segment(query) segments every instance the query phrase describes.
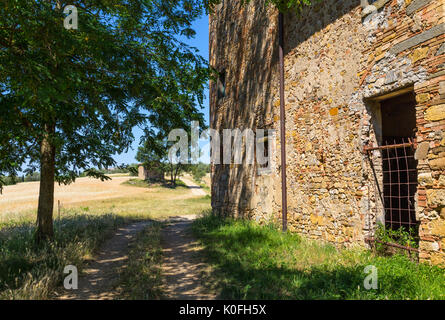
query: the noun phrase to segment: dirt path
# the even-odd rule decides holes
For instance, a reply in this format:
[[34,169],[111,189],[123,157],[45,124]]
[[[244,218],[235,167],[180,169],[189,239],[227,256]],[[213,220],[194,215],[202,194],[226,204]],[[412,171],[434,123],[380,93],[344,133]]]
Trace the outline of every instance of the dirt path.
[[117,298],[117,293],[113,287],[118,283],[120,271],[125,265],[128,259],[129,244],[134,237],[152,222],[148,221],[135,223],[119,228],[114,236],[104,244],[97,256],[86,268],[83,275],[79,277],[78,290],[67,290],[57,299],[82,300],[107,300]]
[[[166,299],[215,299],[215,295],[208,292],[203,285],[203,277],[210,269],[200,261],[200,247],[189,231],[192,222],[195,216],[179,216],[168,219],[169,225],[162,232],[162,245],[164,253],[163,269]],[[127,263],[130,243],[143,229],[150,225],[151,221],[144,221],[135,223],[119,228],[114,236],[104,244],[94,260],[90,262],[79,277],[78,290],[69,290],[61,289],[55,298],[66,300],[102,300],[119,299],[118,292],[114,289],[119,282],[119,274]],[[188,179],[183,179],[184,183],[189,187],[194,195],[206,195],[205,191]]]
[[216,295],[208,290],[203,283],[205,276],[209,271],[209,267],[201,261],[201,248],[190,232],[190,227],[193,221],[197,217],[193,216],[180,216],[169,219],[170,225],[163,229],[161,236],[164,258],[162,266],[164,278],[164,291],[167,299],[178,300],[211,300],[216,298]]
[[193,194],[197,196],[203,196],[207,195],[206,191],[201,187],[195,183],[190,179],[187,177],[182,176],[181,179],[187,186],[190,190],[191,188],[192,194]]

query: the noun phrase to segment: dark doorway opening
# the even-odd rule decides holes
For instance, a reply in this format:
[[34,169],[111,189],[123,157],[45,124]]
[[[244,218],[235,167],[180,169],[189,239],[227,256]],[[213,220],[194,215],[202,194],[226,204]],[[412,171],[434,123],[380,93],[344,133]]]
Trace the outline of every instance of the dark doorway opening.
[[416,125],[415,96],[413,91],[403,95],[381,101],[382,129],[382,140],[380,146],[382,154],[383,194],[386,227],[395,230],[402,228],[417,234],[417,229],[418,223],[416,219],[415,208],[415,195],[417,188],[417,162],[414,157],[415,147]]

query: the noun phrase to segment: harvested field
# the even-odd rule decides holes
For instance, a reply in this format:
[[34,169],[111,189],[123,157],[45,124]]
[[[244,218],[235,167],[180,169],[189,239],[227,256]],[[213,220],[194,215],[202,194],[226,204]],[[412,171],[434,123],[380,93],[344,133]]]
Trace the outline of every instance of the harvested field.
[[[55,203],[60,200],[64,207],[77,203],[80,203],[95,200],[104,200],[114,198],[120,198],[133,197],[157,191],[156,189],[133,187],[129,185],[122,185],[122,183],[130,179],[130,177],[118,175],[109,175],[113,179],[103,182],[97,179],[89,178],[78,178],[75,183],[68,185],[60,185],[56,184],[55,189]],[[8,186],[4,187],[3,193],[0,197],[0,214],[11,213],[36,209],[38,204],[39,182],[31,182],[27,183],[20,183],[16,185]]]

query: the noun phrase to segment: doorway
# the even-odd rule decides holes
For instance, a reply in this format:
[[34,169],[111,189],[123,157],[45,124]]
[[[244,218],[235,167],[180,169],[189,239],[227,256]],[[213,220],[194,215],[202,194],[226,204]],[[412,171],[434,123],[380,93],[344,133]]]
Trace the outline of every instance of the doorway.
[[382,159],[383,191],[383,202],[385,213],[385,223],[386,227],[396,231],[401,228],[416,233],[418,223],[416,219],[415,208],[415,195],[417,188],[417,162],[414,157],[415,149],[416,127],[416,112],[415,108],[416,104],[415,96],[413,92],[409,92],[399,96],[381,101],[382,131],[380,147]]

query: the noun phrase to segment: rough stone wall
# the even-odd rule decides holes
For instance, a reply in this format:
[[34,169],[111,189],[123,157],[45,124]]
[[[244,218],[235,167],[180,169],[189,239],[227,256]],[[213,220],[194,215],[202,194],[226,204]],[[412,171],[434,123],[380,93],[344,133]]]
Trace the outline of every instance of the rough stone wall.
[[[381,1],[382,7],[376,15],[365,17],[363,25],[368,34],[368,47],[363,51],[362,58],[364,68],[358,74],[361,85],[358,94],[363,98],[368,109],[374,106],[373,98],[404,87],[412,87],[417,101],[416,109],[417,141],[418,179],[419,183],[416,196],[416,216],[420,224],[420,260],[445,266],[445,212],[445,193],[443,181],[445,165],[444,153],[445,123],[444,93],[443,89],[445,77],[444,69],[445,17],[445,1],[408,0],[410,1],[395,0],[391,1]],[[364,139],[373,121],[373,112],[364,113],[364,124],[361,135]],[[376,152],[375,159],[379,156]]]
[[146,175],[146,168],[145,170],[144,166],[140,165],[138,167],[138,178],[144,180],[147,178]]
[[[210,98],[211,128],[218,129],[222,138],[222,130],[236,128],[242,130],[247,129],[268,129],[273,127],[273,92],[277,80],[276,65],[278,57],[276,49],[277,45],[277,12],[258,3],[242,6],[239,1],[223,1],[210,17],[210,65],[215,68],[218,72],[225,73],[226,97],[218,98],[216,81],[210,82]],[[236,216],[251,217],[253,208],[260,210],[265,214],[272,212],[272,197],[257,197],[265,192],[264,187],[270,182],[260,181],[271,177],[262,177],[257,175],[257,167],[253,165],[212,165],[212,207],[219,213]]]
[[[299,19],[294,15],[286,15],[285,44],[286,113],[288,180],[288,212],[289,228],[310,238],[326,240],[333,243],[342,245],[363,244],[365,235],[363,230],[368,219],[368,200],[363,193],[370,187],[369,181],[364,178],[364,161],[361,151],[362,147],[359,134],[364,107],[358,95],[359,85],[357,74],[362,69],[361,52],[367,45],[367,34],[361,23],[361,7],[357,1],[323,1],[322,5],[307,8]],[[279,105],[279,99],[274,104]]]
[[156,168],[149,168],[142,166],[144,165],[139,165],[138,168],[138,178],[143,180],[162,181],[164,180],[164,173],[163,171]]
[[[381,180],[379,171],[376,178],[362,148],[368,144],[378,145],[381,133],[379,97],[401,90],[412,90],[416,98],[419,187],[416,196],[416,214],[420,224],[420,260],[439,264],[445,264],[445,141],[444,0],[377,0],[370,7],[366,1],[346,0],[342,1],[324,0],[319,4],[306,9],[300,17],[290,14],[285,15],[286,141],[288,169],[288,216],[290,229],[311,238],[325,240],[341,246],[366,245],[365,238],[373,235],[377,221],[384,214],[375,181]],[[279,91],[277,56],[277,13],[272,9],[264,10],[259,4],[240,7],[237,1],[226,1],[210,19],[211,66],[227,69],[227,96],[221,101],[216,98],[215,83],[211,84],[211,126],[216,129],[258,127],[274,128],[279,132]],[[212,171],[212,205],[216,212],[252,217],[259,221],[279,219],[281,212],[280,160],[279,133],[276,138],[277,149],[274,169],[268,174],[259,175],[255,166],[214,165]],[[379,151],[372,152],[373,165],[378,166],[381,162]]]

